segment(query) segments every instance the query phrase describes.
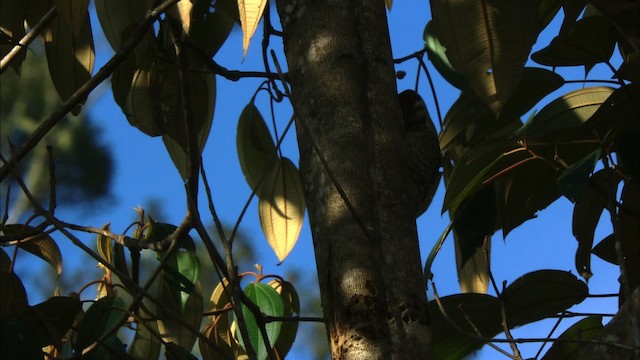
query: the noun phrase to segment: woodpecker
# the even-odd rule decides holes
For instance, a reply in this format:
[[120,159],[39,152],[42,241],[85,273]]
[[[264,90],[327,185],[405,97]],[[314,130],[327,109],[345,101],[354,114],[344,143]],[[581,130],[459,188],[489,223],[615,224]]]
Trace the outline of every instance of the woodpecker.
[[423,100],[419,94],[411,90],[404,90],[399,96],[405,131],[405,151],[408,161],[411,184],[411,189],[416,218],[425,212],[430,204],[437,188],[441,177],[440,167],[442,163],[442,159],[437,132]]

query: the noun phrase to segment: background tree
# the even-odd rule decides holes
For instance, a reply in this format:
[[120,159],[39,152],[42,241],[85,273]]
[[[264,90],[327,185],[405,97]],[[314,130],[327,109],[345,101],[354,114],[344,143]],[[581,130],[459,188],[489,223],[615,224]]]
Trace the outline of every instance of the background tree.
[[[550,336],[535,341],[555,343],[545,357],[634,357],[640,352],[638,269],[638,63],[637,3],[534,1],[512,3],[431,1],[432,20],[424,30],[425,48],[397,62],[416,59],[427,76],[424,53],[441,76],[462,92],[443,118],[431,80],[435,111],[441,126],[440,147],[445,156],[444,175],[447,191],[443,206],[452,221],[422,268],[412,203],[406,188],[411,177],[404,154],[403,131],[394,70],[383,2],[337,4],[301,1],[277,4],[282,31],[266,3],[186,1],[147,2],[96,1],[95,8],[103,33],[116,54],[93,76],[94,38],[85,2],[5,1],[2,11],[2,73],[11,65],[18,74],[29,42],[41,34],[53,83],[64,103],[22,139],[12,139],[16,149],[3,150],[0,178],[5,186],[10,177],[33,207],[33,216],[9,223],[9,200],[5,200],[1,241],[13,251],[1,251],[3,357],[39,357],[43,351],[57,356],[157,358],[163,348],[167,358],[190,358],[196,340],[203,358],[283,358],[291,348],[300,321],[324,321],[333,358],[458,358],[484,345],[504,341],[510,348],[506,356],[522,357],[510,328],[560,314],[589,296],[587,284],[566,271],[540,270],[499,288],[490,271],[490,242],[495,230],[502,229],[503,237],[563,195],[575,203],[573,231],[578,243],[574,264],[579,275],[589,280],[592,254],[620,267],[619,313],[604,329],[601,315],[586,316],[558,338]],[[89,93],[110,76],[114,99],[131,125],[163,141],[184,182],[187,213],[178,225],[157,221],[138,208],[136,220],[124,231],[63,221],[56,211],[57,192],[44,202],[18,169],[52,129],[63,125],[66,113],[78,114]],[[290,282],[260,270],[239,272],[234,247],[243,212],[229,234],[221,224],[201,153],[209,134],[216,103],[216,78],[211,73],[228,79],[259,78],[265,80],[238,119],[237,147],[242,170],[257,200],[264,236],[281,262],[288,255],[299,236],[305,207],[309,209],[323,310],[322,317],[301,316],[299,296]],[[70,296],[56,296],[30,307],[21,279],[14,270],[19,251],[26,250],[50,263],[60,273],[62,255],[51,233],[57,232],[99,263],[104,274],[97,284],[97,298],[84,307],[86,285]],[[264,19],[263,58],[265,71],[229,71],[212,60],[236,22],[242,25],[244,54],[260,19]],[[433,281],[428,283],[436,298],[427,303],[424,280],[433,280],[431,264],[452,229],[462,294],[439,298]],[[528,58],[547,67],[584,66],[586,75],[598,62],[609,66],[614,80],[598,80],[603,86],[585,85],[544,105],[541,99],[570,81],[549,70],[524,66]],[[269,127],[256,104],[258,92],[266,90],[272,105],[290,98],[294,114],[286,124],[274,121]],[[202,244],[221,281],[209,295],[202,292],[202,257],[195,244]],[[533,43],[562,7],[564,18],[556,38],[545,48],[532,54]],[[300,153],[300,173],[281,146],[294,120]],[[612,234],[594,246],[594,231],[604,210],[610,215]],[[288,72],[269,41],[282,37]],[[129,326],[134,330],[132,343],[126,346],[117,330]],[[78,238],[84,232],[98,237],[95,252]],[[216,236],[206,229],[201,213],[206,210],[213,219]],[[623,60],[620,66],[610,63],[616,44]],[[151,262],[151,273],[140,271]],[[506,339],[493,338],[503,331]],[[485,294],[490,286],[495,296]]]

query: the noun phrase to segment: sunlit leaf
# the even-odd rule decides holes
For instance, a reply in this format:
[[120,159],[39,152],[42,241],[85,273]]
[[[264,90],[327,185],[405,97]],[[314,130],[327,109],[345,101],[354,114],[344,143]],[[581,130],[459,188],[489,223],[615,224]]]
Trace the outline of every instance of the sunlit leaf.
[[[268,285],[260,283],[252,283],[247,286],[244,291],[248,298],[259,307],[262,313],[271,316],[279,317],[284,315],[284,309],[282,299],[275,289]],[[262,360],[266,359],[268,354],[257,322],[252,312],[243,304],[242,311],[248,333],[250,343],[255,350],[257,359]],[[281,322],[276,321],[265,324],[267,334],[270,346],[273,346],[275,341],[280,333],[281,327]],[[238,330],[238,337],[240,345],[244,347],[244,342]]]
[[152,86],[152,74],[151,70],[139,69],[134,72],[128,94],[126,100],[126,106],[125,113],[130,124],[136,127],[144,133],[150,136],[157,136],[162,134],[158,120],[156,107],[157,99],[153,97],[151,93]]
[[589,184],[575,204],[573,213],[572,228],[573,234],[578,242],[578,248],[576,254],[576,268],[582,277],[589,278],[591,275],[590,260],[595,231],[602,213],[606,207],[610,197],[615,195],[618,182],[621,180],[617,174],[610,169],[602,169],[591,176]]
[[[97,240],[97,249],[99,254],[107,263],[111,263],[112,259],[113,245],[113,241],[112,239],[102,235],[98,235]],[[108,223],[102,227],[103,230],[110,231],[110,224]]]
[[[283,316],[288,317],[296,316],[300,314],[300,302],[298,294],[294,287],[290,282],[279,279],[269,281],[269,285],[277,291],[283,302]],[[298,329],[299,321],[283,321],[280,334],[278,337],[274,346],[280,357],[284,358],[291,348],[295,340]]]
[[234,359],[234,347],[238,346],[233,337],[228,321],[225,325],[218,322],[212,322],[204,329],[203,334],[216,346],[211,346],[201,339],[198,342],[201,355],[203,359],[214,359],[218,357],[226,359]]
[[[63,101],[67,99],[86,82],[90,79],[93,71],[95,56],[92,31],[88,13],[84,12],[85,19],[82,23],[78,36],[74,36],[70,26],[63,20],[59,17],[54,17],[42,33],[45,43],[45,47],[51,78],[59,94]],[[75,115],[79,114],[80,109],[76,108],[71,112]]]
[[146,12],[151,6],[152,1],[148,0],[129,1],[131,0],[95,0],[96,12],[103,31],[110,45],[115,51],[119,50],[126,39],[126,34],[125,30],[136,24],[145,16]]
[[543,137],[548,141],[568,136],[577,136],[576,133],[580,134],[576,130],[590,118],[607,99],[614,90],[613,88],[600,86],[580,89],[566,94],[554,100],[546,106],[539,112],[517,132],[517,135],[525,135],[529,137]]
[[264,192],[259,203],[259,214],[261,226],[269,244],[281,263],[293,248],[298,239],[304,218],[305,202],[302,184],[298,171],[294,164],[288,158],[281,158],[267,180]]
[[[100,299],[92,304],[84,315],[76,331],[77,336],[74,345],[74,351],[80,352],[111,331],[124,319],[128,316],[126,312],[124,300],[119,297],[108,296]],[[91,351],[104,350],[104,344]],[[115,332],[108,338],[116,338],[117,332]]]
[[89,0],[53,0],[56,6],[59,14],[62,18],[70,27],[74,36],[78,36],[84,24],[84,21],[88,19],[86,15],[88,8]]
[[452,85],[461,90],[464,90],[467,86],[467,81],[457,73],[447,58],[446,49],[441,43],[437,36],[435,27],[432,20],[426,24],[423,35],[425,44],[425,48],[429,59],[433,65],[443,78]]
[[171,17],[175,19],[182,27],[184,34],[190,34],[191,24],[191,14],[193,7],[193,3],[189,0],[179,0],[175,5],[168,9],[167,14]]
[[[272,166],[275,166],[275,160],[277,156],[274,142],[263,118],[256,106],[252,102],[246,106],[241,114],[238,122],[236,143],[240,165],[246,180],[250,187],[255,190],[258,196],[262,196],[264,187]],[[257,184],[261,184],[259,188]]]
[[[218,283],[212,292],[209,302],[209,306],[208,311],[218,311],[226,309],[231,309],[231,297],[230,293],[232,289],[228,288],[229,284],[228,280],[225,278]],[[213,316],[209,320],[214,321]]]
[[496,114],[500,114],[502,108],[511,95],[520,78],[528,55],[540,31],[538,16],[538,1],[531,0],[514,2],[461,0],[440,0],[431,2],[431,9],[438,37],[446,49],[446,54],[454,69],[469,81],[470,86]]
[[243,32],[243,57],[245,57],[249,46],[250,41],[256,30],[267,2],[266,0],[237,0],[242,30]]
[[52,266],[56,271],[59,276],[62,271],[62,255],[55,241],[48,235],[30,226],[19,224],[7,224],[2,227],[3,236],[0,236],[0,241],[7,241],[26,240],[18,245],[23,249],[42,259]]
[[563,332],[558,341],[555,341],[552,346],[542,359],[545,360],[566,360],[579,359],[581,351],[583,347],[582,342],[584,342],[595,339],[600,333],[603,328],[602,321],[602,316],[589,316],[579,321]]

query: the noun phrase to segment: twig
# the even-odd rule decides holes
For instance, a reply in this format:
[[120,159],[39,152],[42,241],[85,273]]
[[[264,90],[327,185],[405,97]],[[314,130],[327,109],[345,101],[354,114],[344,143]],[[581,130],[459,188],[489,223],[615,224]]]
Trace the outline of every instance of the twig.
[[11,63],[16,59],[19,54],[27,48],[30,44],[44,29],[47,25],[57,14],[57,10],[56,6],[52,6],[48,11],[32,29],[13,47],[7,55],[0,60],[0,74],[4,73]]
[[119,51],[88,81],[84,84],[69,97],[60,108],[52,113],[29,137],[21,146],[17,151],[0,169],[0,182],[4,180],[15,167],[40,141],[64,116],[82,102],[96,87],[110,76],[113,72],[127,57],[135,47],[143,38],[156,19],[165,11],[180,0],[166,0],[154,9],[150,10],[138,24],[128,40],[124,43]]

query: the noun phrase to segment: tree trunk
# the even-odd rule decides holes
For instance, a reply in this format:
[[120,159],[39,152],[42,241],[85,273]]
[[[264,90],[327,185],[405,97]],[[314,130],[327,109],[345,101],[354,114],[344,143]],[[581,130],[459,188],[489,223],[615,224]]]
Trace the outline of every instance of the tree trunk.
[[407,191],[409,178],[407,164],[403,156],[402,123],[397,94],[384,2],[380,0],[352,1],[322,1],[299,0],[277,2],[283,28],[285,52],[287,58],[301,159],[300,164],[306,192],[323,306],[333,359],[431,359],[429,318],[414,216]]

